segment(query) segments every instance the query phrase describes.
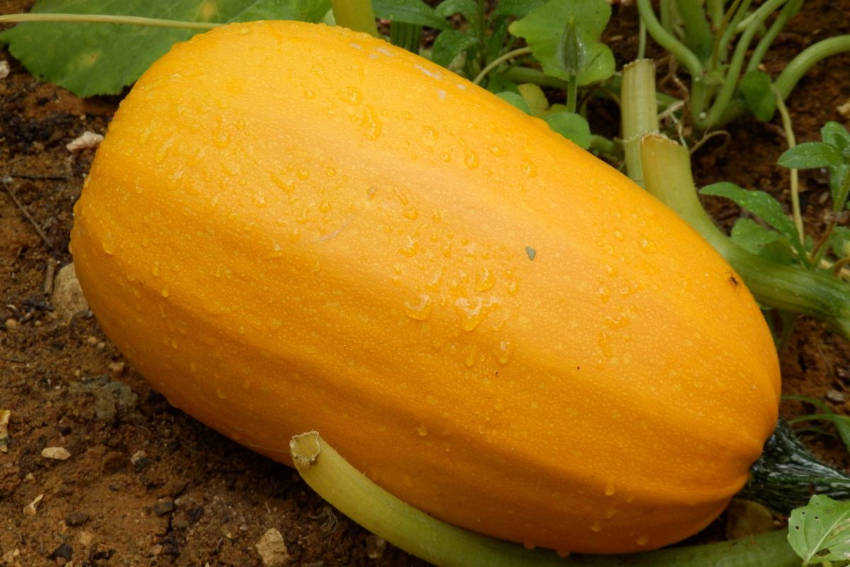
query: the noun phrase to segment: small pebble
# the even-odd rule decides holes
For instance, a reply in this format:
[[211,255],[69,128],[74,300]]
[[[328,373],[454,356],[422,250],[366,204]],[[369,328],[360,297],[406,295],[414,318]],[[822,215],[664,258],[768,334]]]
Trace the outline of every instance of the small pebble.
[[71,152],[86,149],[94,148],[98,146],[103,139],[103,135],[88,131],[85,132],[66,145],[66,149]]
[[0,60],[0,79],[5,79],[10,73],[10,66],[7,60],[3,59],[5,60]]
[[70,263],[59,269],[53,281],[53,291],[51,295],[51,303],[57,316],[66,324],[70,323],[74,316],[80,313],[87,311],[89,307],[83,293],[75,272],[74,264]]
[[281,533],[276,529],[272,528],[267,530],[255,545],[257,551],[264,567],[282,567],[289,564],[291,558]]
[[382,559],[386,547],[386,541],[382,538],[371,533],[366,539],[367,556],[371,559]]
[[6,453],[8,450],[8,425],[11,414],[11,410],[5,409],[0,409],[0,452]]
[[18,321],[13,318],[9,318],[4,321],[4,326],[6,330],[12,330],[18,327]]
[[830,401],[834,403],[841,404],[846,401],[846,396],[844,393],[834,389],[830,389],[826,394],[826,398]]
[[156,502],[152,508],[155,515],[159,516],[163,516],[169,514],[174,511],[175,507],[174,501],[168,498],[164,499],[160,499]]
[[94,535],[90,532],[85,530],[81,530],[78,535],[78,541],[82,546],[87,547],[91,545],[94,540]]
[[70,527],[77,527],[82,525],[89,521],[90,517],[87,513],[78,511],[74,511],[76,512],[72,512],[65,517],[65,524]]
[[71,455],[69,451],[63,447],[54,446],[50,447],[47,447],[42,450],[41,455],[42,457],[55,460],[59,460],[63,461],[69,459]]
[[69,544],[63,543],[53,550],[49,556],[50,559],[63,559],[67,561],[71,559],[73,555],[73,549]]

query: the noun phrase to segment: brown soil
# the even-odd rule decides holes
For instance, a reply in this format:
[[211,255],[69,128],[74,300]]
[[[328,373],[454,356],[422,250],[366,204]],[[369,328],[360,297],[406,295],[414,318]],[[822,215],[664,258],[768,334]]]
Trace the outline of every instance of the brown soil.
[[[55,269],[72,261],[67,249],[73,209],[94,150],[70,152],[64,146],[86,130],[103,133],[118,102],[117,98],[78,99],[64,90],[33,78],[4,50],[0,58],[9,62],[12,73],[0,82],[0,332],[0,409],[11,410],[8,444],[0,453],[0,566],[80,565],[125,565],[246,566],[262,564],[255,544],[272,528],[281,532],[293,565],[413,565],[422,564],[360,529],[313,494],[292,470],[250,453],[174,409],[126,364],[90,315],[76,316],[67,324],[58,318],[49,293]],[[700,184],[721,180],[770,191],[787,202],[788,172],[773,165],[784,146],[777,119],[768,125],[745,119],[731,128],[729,137],[711,141],[695,155],[696,175]],[[785,391],[826,399],[839,412],[848,413],[850,380],[850,343],[816,322],[801,319],[782,354]],[[788,104],[799,141],[816,139],[819,127],[829,119],[850,124],[836,109],[850,99],[850,55],[824,61],[801,82]],[[766,68],[775,73],[793,53],[821,38],[850,31],[850,2],[811,1],[780,38]],[[617,7],[609,35],[621,62],[635,56],[635,10]],[[823,226],[824,196],[829,192],[822,174],[803,173],[807,222],[816,235]],[[834,438],[824,436],[807,439],[825,459],[847,468],[850,460]],[[709,208],[727,226],[740,212],[724,203],[712,201]],[[66,461],[42,457],[44,447],[64,447],[71,455]],[[0,2],[0,13],[18,12],[31,2]],[[786,415],[802,411],[799,404],[784,404]],[[722,532],[722,518],[711,533]]]

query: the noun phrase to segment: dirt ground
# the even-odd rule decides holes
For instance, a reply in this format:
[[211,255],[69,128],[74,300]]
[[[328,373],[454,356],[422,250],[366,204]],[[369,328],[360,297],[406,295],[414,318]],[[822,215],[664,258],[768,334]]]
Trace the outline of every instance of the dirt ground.
[[[281,564],[308,566],[383,566],[423,565],[347,520],[312,493],[292,470],[247,451],[173,408],[126,363],[89,314],[63,321],[51,295],[57,270],[72,261],[67,249],[73,209],[94,150],[69,151],[65,145],[87,130],[103,134],[119,99],[109,97],[81,100],[62,89],[33,78],[3,49],[0,60],[9,62],[9,75],[0,79],[0,379],[0,410],[9,410],[8,438],[0,441],[0,567],[54,565],[93,566],[179,565],[184,566],[248,566],[265,564],[258,549],[276,549],[270,534],[279,533],[289,559]],[[772,165],[785,146],[776,120],[766,125],[746,119],[733,127],[728,138],[715,138],[696,153],[695,165],[699,184],[725,180],[774,193],[787,203],[788,171]],[[850,414],[850,343],[813,321],[800,320],[781,357],[785,392],[807,394],[827,401],[836,411]],[[819,126],[831,119],[850,125],[838,108],[850,100],[850,55],[824,61],[803,80],[788,102],[799,141],[816,139]],[[775,74],[793,54],[818,39],[850,31],[850,1],[810,1],[779,39],[775,52],[766,62],[767,70]],[[635,56],[635,9],[617,6],[608,35],[621,63]],[[817,171],[802,173],[807,220],[816,235],[821,228],[827,182]],[[847,469],[850,459],[833,438],[824,435],[806,440],[824,458]],[[726,204],[712,200],[710,210],[727,227],[740,212]],[[22,10],[30,2],[0,2],[0,14]],[[66,449],[65,460],[42,456],[44,448]],[[723,533],[724,517],[710,529],[711,538]],[[799,404],[783,404],[786,416],[801,411]],[[617,121],[602,108],[594,119]],[[602,130],[613,130],[612,125],[594,124]]]

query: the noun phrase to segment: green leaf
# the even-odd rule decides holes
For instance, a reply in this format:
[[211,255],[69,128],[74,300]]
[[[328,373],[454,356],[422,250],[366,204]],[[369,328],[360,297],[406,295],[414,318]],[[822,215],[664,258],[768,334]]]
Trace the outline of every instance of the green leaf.
[[847,227],[837,226],[833,230],[829,240],[829,245],[831,250],[838,259],[850,257],[850,228]]
[[834,121],[829,121],[820,129],[821,137],[823,141],[834,146],[841,151],[845,158],[850,158],[847,153],[850,148],[850,134],[842,124]]
[[[566,80],[570,79],[570,71],[564,67],[564,60],[574,60],[577,68],[575,75],[578,85],[582,86],[602,81],[613,75],[615,68],[613,53],[600,39],[612,12],[610,6],[605,0],[551,0],[509,26],[511,34],[525,39],[546,74]],[[565,36],[569,36],[570,41],[564,42]],[[564,53],[565,43],[568,51]]]
[[372,0],[373,11],[378,18],[420,25],[440,30],[445,30],[450,28],[449,24],[442,18],[435,13],[434,9],[429,6],[420,0]]
[[496,93],[496,95],[520,110],[526,113],[530,113],[530,110],[528,104],[524,98],[519,94],[515,92],[509,91],[505,91]]
[[806,506],[792,511],[789,521],[788,543],[803,561],[803,565],[829,565],[829,562],[837,561],[844,562],[850,560],[850,501],[839,502],[823,495],[814,495]]
[[546,114],[543,118],[553,130],[559,133],[579,146],[585,149],[590,148],[591,138],[591,133],[589,125],[586,119],[581,115],[571,112],[564,111]]
[[[1,33],[2,40],[8,42],[10,52],[34,75],[64,87],[81,97],[103,94],[116,94],[132,83],[158,58],[176,42],[185,40],[198,32],[194,30],[160,28],[122,24],[78,23],[23,23]],[[170,2],[150,2],[143,0],[40,0],[31,8],[34,13],[120,14],[196,22],[220,23],[253,19],[298,19],[318,22],[330,8],[330,0],[220,0],[214,3],[207,0],[174,0]]]
[[500,16],[518,18],[523,18],[531,12],[544,4],[546,0],[500,0],[497,5],[493,13],[494,16]]
[[777,231],[763,226],[750,218],[740,218],[734,224],[730,235],[732,240],[751,253],[759,255],[780,264],[791,264],[793,260],[793,254],[790,244],[786,238]]
[[449,67],[454,60],[463,52],[476,45],[477,41],[475,36],[462,30],[455,30],[452,29],[441,32],[435,39],[432,49],[431,57],[434,62],[445,67]]
[[790,148],[781,154],[778,160],[778,164],[784,167],[791,168],[802,169],[840,166],[843,161],[840,150],[833,145],[825,142],[805,142]]
[[488,75],[486,86],[487,90],[495,94],[499,94],[508,91],[512,92],[521,97],[518,93],[517,88],[517,84],[513,81],[506,77],[504,73],[495,72]]
[[775,111],[776,103],[775,95],[772,90],[772,83],[770,77],[762,71],[755,70],[746,73],[739,83],[738,88],[748,107],[755,117],[761,121],[769,121],[772,117]]
[[495,17],[490,22],[490,33],[485,41],[485,50],[486,60],[488,63],[500,56],[503,52],[511,49],[508,39],[508,27],[510,23],[506,17]]
[[477,22],[479,15],[478,6],[476,0],[445,0],[435,8],[435,13],[442,18],[447,18],[460,13],[469,23]]
[[786,214],[781,205],[776,199],[766,192],[754,190],[746,190],[730,182],[720,182],[703,187],[699,192],[703,194],[724,197],[733,201],[742,208],[754,214],[778,231],[791,242],[799,241],[796,228],[791,220]]
[[549,102],[541,87],[532,83],[525,83],[517,86],[518,92],[526,102],[530,110],[529,113],[536,116],[544,113],[549,108]]

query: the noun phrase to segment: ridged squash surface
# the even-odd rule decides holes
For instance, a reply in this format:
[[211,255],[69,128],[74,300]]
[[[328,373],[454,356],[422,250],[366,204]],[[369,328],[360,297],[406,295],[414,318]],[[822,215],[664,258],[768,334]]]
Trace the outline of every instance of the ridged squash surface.
[[780,383],[773,343],[754,299],[729,266],[686,224],[620,173],[488,92],[418,56],[345,29],[289,21],[228,25],[177,45],[146,72],[122,103],[99,150],[76,210],[71,244],[78,277],[102,328],[141,373],[176,406],[242,444],[287,463],[289,436],[315,428],[362,472],[404,500],[446,521],[501,538],[573,552],[625,552],[655,548],[690,536],[714,519],[743,484],[776,420]]

